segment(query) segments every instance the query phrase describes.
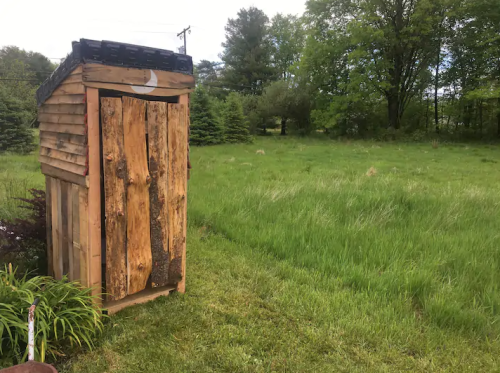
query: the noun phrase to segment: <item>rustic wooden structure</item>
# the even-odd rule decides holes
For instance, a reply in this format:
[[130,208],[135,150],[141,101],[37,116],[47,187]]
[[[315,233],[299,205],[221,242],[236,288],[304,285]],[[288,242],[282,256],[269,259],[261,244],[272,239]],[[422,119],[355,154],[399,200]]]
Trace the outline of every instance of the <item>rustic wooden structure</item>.
[[188,95],[194,87],[192,58],[168,51],[112,42],[83,40],[73,43],[73,51],[37,92],[40,128],[40,166],[46,178],[47,223],[49,273],[59,280],[65,275],[93,289],[94,294],[105,293],[104,305],[111,314],[128,305],[146,301],[174,290],[185,292],[186,250],[186,208],[188,165],[188,138],[189,124]]

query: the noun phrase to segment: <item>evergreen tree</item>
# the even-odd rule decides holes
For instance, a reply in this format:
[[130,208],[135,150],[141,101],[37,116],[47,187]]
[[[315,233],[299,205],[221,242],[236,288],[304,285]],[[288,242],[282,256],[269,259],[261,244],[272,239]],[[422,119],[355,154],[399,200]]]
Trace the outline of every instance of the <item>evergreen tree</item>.
[[26,112],[23,109],[23,104],[20,100],[13,97],[5,87],[0,86],[0,152],[9,151],[23,153],[28,153],[34,150],[35,146],[33,132],[25,123]]
[[235,93],[231,93],[227,99],[223,115],[223,119],[225,134],[225,138],[226,142],[233,143],[250,142],[251,140],[248,127],[243,112],[243,107],[239,96]]
[[276,78],[277,73],[271,62],[272,58],[272,45],[269,33],[269,20],[263,11],[254,7],[239,10],[237,19],[229,19],[226,28],[226,42],[222,44],[224,48],[221,58],[225,65],[223,80],[229,89],[246,93],[256,94],[260,94],[265,83]]
[[190,129],[190,144],[195,145],[211,145],[218,144],[223,142],[223,130],[221,126],[214,116],[210,99],[206,91],[202,88],[198,86],[192,95],[190,109],[191,124]]

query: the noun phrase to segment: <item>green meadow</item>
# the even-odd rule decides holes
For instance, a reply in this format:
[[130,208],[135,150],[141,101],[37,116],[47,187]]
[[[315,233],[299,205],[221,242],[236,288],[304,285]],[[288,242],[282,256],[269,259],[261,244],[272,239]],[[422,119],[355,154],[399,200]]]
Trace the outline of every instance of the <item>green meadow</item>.
[[[96,350],[75,355],[58,365],[61,372],[399,372],[474,372],[497,371],[500,351],[500,232],[500,149],[497,145],[441,144],[435,149],[430,143],[414,144],[367,142],[337,142],[324,139],[260,137],[252,144],[191,148],[192,169],[188,195],[187,294],[158,299],[148,304],[132,307],[111,318]],[[26,187],[44,187],[35,156],[0,156],[0,219],[15,217],[19,212],[10,197],[23,194]]]

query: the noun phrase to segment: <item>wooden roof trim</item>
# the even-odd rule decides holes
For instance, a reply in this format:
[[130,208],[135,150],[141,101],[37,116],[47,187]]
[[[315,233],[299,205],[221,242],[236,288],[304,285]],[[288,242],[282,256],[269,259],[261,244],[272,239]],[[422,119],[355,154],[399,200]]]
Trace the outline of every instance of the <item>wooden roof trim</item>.
[[185,94],[190,93],[194,90],[190,88],[181,89],[155,88],[150,92],[145,93],[134,90],[132,85],[97,82],[84,82],[84,85],[89,88],[94,88],[112,90],[137,95],[144,95],[160,97],[166,97],[179,96]]
[[[130,85],[140,87],[152,88],[185,89],[194,88],[195,84],[194,76],[180,73],[158,70],[134,68],[118,67],[99,64],[83,64],[82,78],[85,85],[90,82],[108,83]],[[136,92],[142,94],[144,92]]]

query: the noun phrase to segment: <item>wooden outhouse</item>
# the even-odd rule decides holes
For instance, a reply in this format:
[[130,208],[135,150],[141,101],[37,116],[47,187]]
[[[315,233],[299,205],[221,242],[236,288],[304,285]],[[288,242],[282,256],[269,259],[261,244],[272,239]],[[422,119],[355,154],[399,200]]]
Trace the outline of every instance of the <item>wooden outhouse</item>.
[[73,43],[71,53],[37,91],[40,128],[40,156],[41,169],[46,178],[48,255],[49,273],[59,280],[65,275],[93,289],[94,294],[103,294],[104,306],[111,314],[128,305],[149,300],[173,290],[184,292],[186,272],[186,233],[189,117],[188,96],[194,87],[192,58],[165,50],[113,42],[82,39]]

